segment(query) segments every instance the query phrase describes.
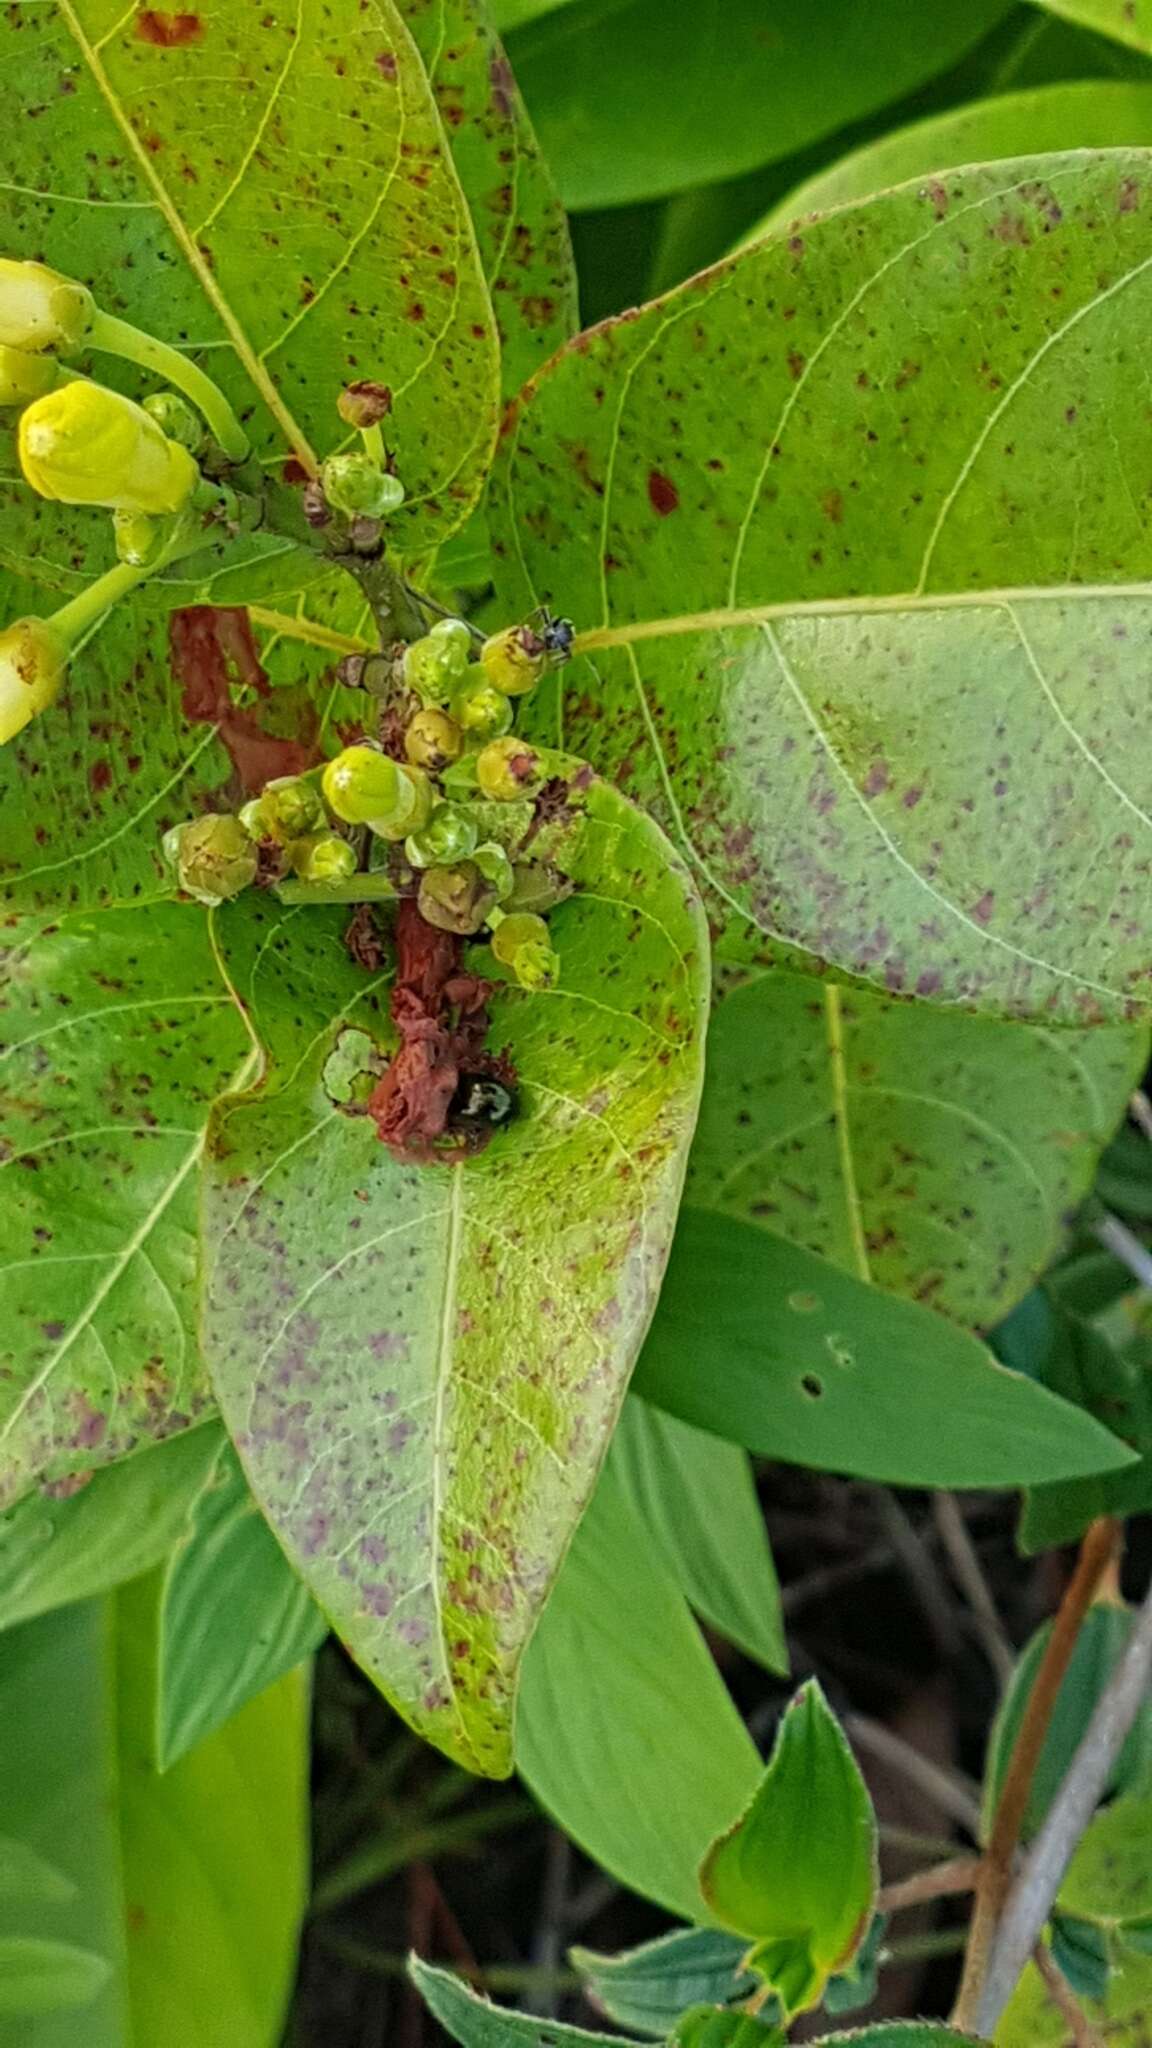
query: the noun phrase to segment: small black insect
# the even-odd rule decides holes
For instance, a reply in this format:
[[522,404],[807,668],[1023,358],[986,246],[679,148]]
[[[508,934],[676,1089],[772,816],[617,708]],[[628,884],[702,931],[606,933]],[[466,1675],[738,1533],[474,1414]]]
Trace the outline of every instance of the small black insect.
[[558,666],[570,657],[575,637],[575,628],[571,619],[554,617],[547,607],[541,607],[535,617],[533,629],[552,662]]
[[461,1073],[449,1108],[448,1129],[461,1133],[476,1132],[498,1128],[510,1122],[517,1113],[518,1097],[516,1092],[491,1075]]

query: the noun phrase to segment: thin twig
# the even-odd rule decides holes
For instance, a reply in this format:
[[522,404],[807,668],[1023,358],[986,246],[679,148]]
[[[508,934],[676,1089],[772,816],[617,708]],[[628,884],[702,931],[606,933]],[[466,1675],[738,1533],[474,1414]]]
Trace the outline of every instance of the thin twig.
[[991,2035],[1047,1920],[1072,1855],[1091,1820],[1152,1680],[1152,1587],[1137,1615],[1126,1649],[1101,1696],[1060,1789],[1011,1889],[988,1966],[977,2016],[976,2031]]
[[1139,1089],[1130,1096],[1128,1107],[1130,1117],[1146,1138],[1152,1141],[1152,1102],[1143,1090]]
[[[1012,1880],[1013,1865],[1035,1774],[1057,1700],[1084,1620],[1106,1569],[1120,1542],[1121,1526],[1113,1517],[1100,1517],[1091,1524],[1083,1540],[1076,1570],[1060,1605],[1023,1714],[999,1796],[978,1885],[962,1980],[952,2022],[959,2031],[973,2031],[997,1930]],[[1037,1927],[1024,1952],[1025,1961],[1039,1931]]]
[[1116,1217],[1106,1214],[1093,1225],[1093,1233],[1097,1239],[1136,1279],[1143,1288],[1152,1290],[1152,1253],[1130,1229]]
[[1075,2048],[1106,2048],[1103,2039],[1084,2012],[1074,1992],[1045,1943],[1040,1940],[1034,1950],[1033,1959],[1052,2000],[1062,2015],[1070,2031]]
[[982,1865],[979,1856],[963,1856],[939,1864],[882,1888],[877,1899],[878,1910],[890,1914],[941,1897],[962,1895],[974,1891]]
[[913,1856],[936,1863],[942,1860],[950,1860],[955,1854],[956,1843],[942,1836],[934,1836],[881,1821],[878,1825],[877,1832],[881,1849]]
[[943,1659],[947,1662],[953,1662],[960,1647],[959,1637],[949,1595],[930,1549],[894,1494],[887,1487],[875,1486],[868,1489],[882,1527]]
[[849,1713],[843,1722],[850,1739],[888,1764],[917,1786],[938,1809],[960,1823],[973,1836],[978,1835],[980,1824],[980,1805],[977,1788],[962,1774],[938,1765],[883,1725],[864,1715]]
[[1012,1677],[1015,1659],[968,1528],[954,1494],[941,1492],[934,1495],[933,1510],[937,1530],[971,1612],[973,1624],[986,1656],[1002,1687],[1006,1687]]

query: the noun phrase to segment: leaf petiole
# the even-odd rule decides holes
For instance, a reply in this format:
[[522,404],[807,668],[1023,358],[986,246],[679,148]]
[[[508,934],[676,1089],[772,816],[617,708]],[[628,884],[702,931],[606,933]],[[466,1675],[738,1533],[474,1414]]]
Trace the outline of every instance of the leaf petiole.
[[152,372],[180,390],[203,415],[215,440],[232,463],[245,462],[251,450],[249,441],[232,408],[216,383],[181,351],[125,321],[98,308],[86,340],[92,348],[124,358]]

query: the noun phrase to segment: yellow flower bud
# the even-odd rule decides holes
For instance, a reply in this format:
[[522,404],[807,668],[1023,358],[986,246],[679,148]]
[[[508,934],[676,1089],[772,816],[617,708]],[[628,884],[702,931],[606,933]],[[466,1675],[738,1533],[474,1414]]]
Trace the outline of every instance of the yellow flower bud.
[[35,352],[53,348],[74,349],[83,342],[93,321],[95,306],[90,291],[40,263],[0,258],[0,345]]
[[0,407],[22,406],[55,387],[61,374],[55,362],[49,358],[0,344]]
[[199,473],[188,450],[167,439],[155,421],[134,401],[99,385],[76,380],[34,402],[20,417],[18,432],[19,455],[25,479],[41,496],[70,504],[104,506],[114,510],[159,515],[180,511],[195,487]]
[[11,739],[56,696],[66,668],[69,651],[68,643],[44,620],[31,617],[19,620],[0,633],[0,745]]

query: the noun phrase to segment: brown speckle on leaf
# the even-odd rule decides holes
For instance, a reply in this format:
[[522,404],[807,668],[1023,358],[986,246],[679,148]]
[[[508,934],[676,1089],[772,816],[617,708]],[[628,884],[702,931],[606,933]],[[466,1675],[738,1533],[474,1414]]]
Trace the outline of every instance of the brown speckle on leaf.
[[201,41],[204,35],[204,25],[200,16],[193,13],[168,13],[153,9],[145,9],[137,16],[136,31],[137,38],[160,48],[181,47]]

